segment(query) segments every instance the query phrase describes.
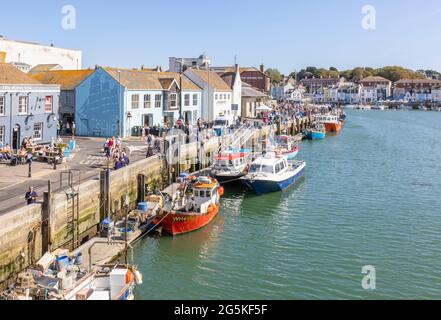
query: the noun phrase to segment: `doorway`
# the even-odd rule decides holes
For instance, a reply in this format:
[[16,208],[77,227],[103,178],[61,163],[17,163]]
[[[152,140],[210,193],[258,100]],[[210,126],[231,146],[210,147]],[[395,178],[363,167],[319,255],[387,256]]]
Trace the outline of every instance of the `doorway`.
[[21,125],[16,124],[13,129],[12,142],[12,149],[17,150],[19,150],[21,145],[20,140],[21,133],[20,126]]
[[143,116],[143,125],[146,125],[151,128],[152,126],[153,128],[153,115],[151,114],[146,114],[144,115]]
[[187,123],[191,124],[192,122],[191,111],[188,111],[184,112],[184,123],[187,124]]

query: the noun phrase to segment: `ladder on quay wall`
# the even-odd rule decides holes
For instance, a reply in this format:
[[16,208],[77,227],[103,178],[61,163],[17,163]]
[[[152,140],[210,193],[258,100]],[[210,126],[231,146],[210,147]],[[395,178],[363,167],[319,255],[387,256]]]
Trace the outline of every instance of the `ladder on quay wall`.
[[67,208],[67,220],[66,224],[67,236],[71,238],[71,242],[72,250],[74,250],[80,246],[79,235],[80,235],[79,228],[79,193],[81,177],[81,173],[80,170],[72,169],[71,170],[62,172],[60,174],[60,189],[64,192],[66,196]]

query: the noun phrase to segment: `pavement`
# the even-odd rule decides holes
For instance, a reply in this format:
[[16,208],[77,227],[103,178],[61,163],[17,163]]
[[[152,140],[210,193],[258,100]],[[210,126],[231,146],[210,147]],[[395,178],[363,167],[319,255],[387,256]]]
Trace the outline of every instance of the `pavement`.
[[[50,181],[52,191],[57,191],[60,187],[60,173],[72,169],[80,170],[81,174],[81,182],[93,179],[99,179],[99,172],[107,167],[107,159],[104,154],[103,150],[104,138],[90,138],[76,137],[76,143],[77,147],[69,160],[65,163],[57,166],[55,171],[53,166],[46,163],[34,162],[32,165],[32,178],[28,178],[29,165],[12,167],[4,164],[0,164],[0,215],[1,215],[26,205],[24,196],[30,186],[32,186],[39,196],[39,200],[42,200],[43,193],[48,190],[48,181]],[[127,149],[131,163],[144,159],[147,151],[147,146],[145,141],[140,138],[131,138],[123,141],[123,147]],[[62,137],[65,142],[69,141],[70,137]]]

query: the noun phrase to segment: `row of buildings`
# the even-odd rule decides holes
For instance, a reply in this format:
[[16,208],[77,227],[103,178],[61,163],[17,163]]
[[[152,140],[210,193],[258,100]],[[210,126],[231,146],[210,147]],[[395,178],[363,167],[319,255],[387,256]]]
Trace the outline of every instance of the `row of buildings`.
[[335,78],[310,78],[301,80],[298,84],[288,81],[284,84],[278,87],[273,88],[272,93],[273,98],[280,100],[294,101],[295,102],[308,98],[315,102],[322,103],[373,104],[387,100],[392,100],[404,102],[417,103],[441,102],[441,81],[430,79],[403,79],[393,83],[387,79],[377,76],[372,76],[363,79],[357,82],[348,82],[343,79]]
[[5,46],[1,47],[3,59],[0,63],[0,143],[4,144],[9,143],[15,150],[26,135],[38,142],[48,142],[51,138],[56,136],[57,124],[75,123],[77,135],[102,137],[117,136],[127,137],[135,133],[137,127],[173,125],[181,118],[185,123],[196,124],[199,119],[210,122],[222,117],[232,124],[240,118],[255,117],[257,107],[268,101],[270,92],[270,78],[263,70],[263,66],[258,67],[242,68],[237,65],[230,67],[211,67],[211,61],[204,55],[194,58],[169,58],[169,71],[163,71],[161,67],[152,68],[126,69],[97,66],[93,69],[72,68],[67,70],[61,65],[62,59],[54,59],[55,63],[36,63],[38,59],[32,60],[27,70],[23,70],[18,64],[5,59],[10,53]]

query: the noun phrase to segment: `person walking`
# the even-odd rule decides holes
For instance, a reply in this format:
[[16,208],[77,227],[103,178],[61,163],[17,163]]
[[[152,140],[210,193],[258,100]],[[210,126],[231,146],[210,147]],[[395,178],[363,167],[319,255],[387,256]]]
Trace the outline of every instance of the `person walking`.
[[61,134],[61,130],[62,126],[61,120],[58,120],[57,123],[57,139],[59,138]]
[[74,121],[72,121],[72,137],[75,137],[76,133],[76,125]]

